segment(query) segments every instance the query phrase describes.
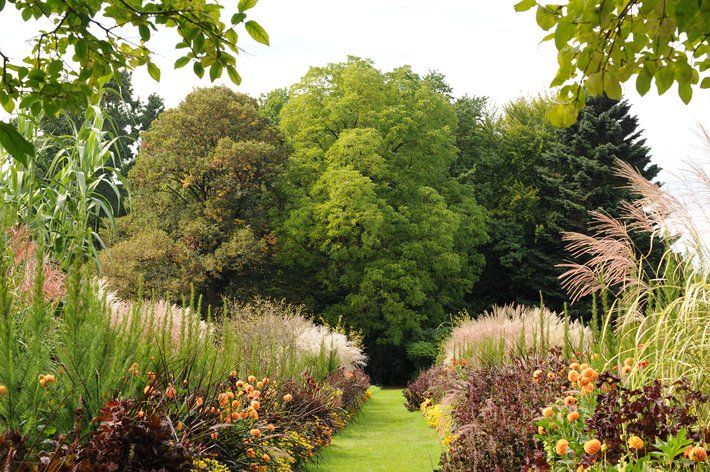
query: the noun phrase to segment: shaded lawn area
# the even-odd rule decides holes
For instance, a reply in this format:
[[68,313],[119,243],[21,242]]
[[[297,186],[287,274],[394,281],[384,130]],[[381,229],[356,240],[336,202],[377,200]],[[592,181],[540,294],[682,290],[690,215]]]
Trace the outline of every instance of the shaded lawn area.
[[400,389],[381,389],[374,386],[372,398],[366,403],[361,412],[345,430],[334,437],[333,444],[322,451],[316,459],[316,463],[307,468],[308,472],[432,472],[439,463],[440,450],[435,431],[426,425],[420,412],[408,412],[403,404],[404,398]]

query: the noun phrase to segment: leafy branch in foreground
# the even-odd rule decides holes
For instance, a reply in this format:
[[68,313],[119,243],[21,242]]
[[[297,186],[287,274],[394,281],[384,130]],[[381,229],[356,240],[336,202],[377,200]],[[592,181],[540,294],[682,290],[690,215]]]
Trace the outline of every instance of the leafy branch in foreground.
[[636,76],[636,89],[641,96],[647,94],[654,80],[659,94],[663,94],[677,81],[680,99],[687,104],[692,99],[693,87],[710,88],[710,76],[700,77],[710,66],[710,44],[708,44],[710,15],[706,2],[683,0],[669,2],[656,0],[622,0],[606,1],[570,0],[564,4],[541,4],[534,0],[522,0],[515,5],[516,12],[526,11],[536,7],[536,22],[544,31],[551,31],[542,41],[554,41],[558,54],[559,69],[550,86],[559,87],[560,104],[551,110],[550,117],[554,125],[566,127],[574,123],[588,96],[604,95],[617,100],[621,98],[621,84]]
[[[226,71],[231,81],[239,85],[241,78],[236,69],[236,56],[239,52],[237,26],[243,24],[248,34],[256,41],[269,45],[269,36],[258,23],[247,19],[246,11],[255,6],[258,0],[240,0],[236,11],[227,22],[222,20],[224,6],[215,0],[106,0],[98,1],[70,0],[38,2],[26,0],[2,0],[0,4],[0,12],[13,3],[25,22],[33,20],[51,24],[51,28],[41,31],[31,40],[32,54],[15,61],[8,50],[0,50],[0,105],[10,114],[18,104],[20,109],[29,109],[34,116],[43,112],[52,117],[61,109],[75,111],[87,104],[111,78],[119,78],[121,71],[146,66],[151,77],[160,81],[161,71],[153,61],[148,43],[159,27],[174,29],[181,38],[176,47],[187,52],[175,62],[175,69],[191,64],[195,74],[202,78],[207,69],[212,82]],[[0,144],[15,158],[25,160],[33,154],[31,147],[5,123],[0,123]]]

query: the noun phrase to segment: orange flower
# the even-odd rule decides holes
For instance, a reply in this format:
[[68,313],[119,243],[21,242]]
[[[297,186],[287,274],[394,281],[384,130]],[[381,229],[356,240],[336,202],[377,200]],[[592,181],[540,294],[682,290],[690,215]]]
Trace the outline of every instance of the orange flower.
[[555,450],[558,455],[564,455],[567,451],[569,444],[569,442],[565,439],[561,439],[557,441],[556,445]]
[[622,373],[626,375],[630,373],[634,369],[629,365],[624,365],[622,369]]
[[570,412],[567,416],[568,421],[573,422],[579,419],[580,418],[580,414],[576,411],[572,411],[574,412]]
[[219,433],[216,431],[212,431],[210,434],[210,435],[213,440],[217,440],[219,436]]
[[640,361],[637,366],[639,369],[643,369],[647,367],[649,365],[649,361],[645,360],[644,361]]
[[260,438],[261,436],[261,430],[257,428],[254,428],[250,430],[250,434],[254,437],[256,438]]
[[638,450],[643,449],[644,445],[644,444],[643,440],[639,437],[634,435],[629,438],[627,442],[629,447],[632,449]]
[[591,382],[595,381],[598,377],[598,373],[592,368],[590,367],[586,367],[588,368],[583,369],[581,373],[582,378],[587,379]]
[[549,372],[547,373],[547,377],[549,380],[553,380],[555,378],[555,374],[551,372]]
[[142,411],[138,411],[137,416],[139,418],[143,418],[144,414],[145,413],[141,410]]
[[253,419],[258,419],[259,417],[259,416],[258,412],[254,410],[250,410],[249,412],[249,416]]
[[181,431],[185,425],[180,421],[179,420],[176,426],[177,431]]
[[251,407],[255,410],[259,410],[260,406],[260,403],[257,401],[252,401],[251,403]]
[[707,459],[707,452],[704,448],[700,446],[696,446],[691,449],[688,454],[688,458],[693,461],[702,462]]
[[573,383],[578,381],[580,378],[580,374],[575,370],[571,370],[568,374],[568,380]]
[[147,372],[149,382],[152,383],[156,381],[157,377],[158,376],[154,373],[149,371],[148,374]]
[[248,382],[250,383],[254,383],[256,381],[256,377],[254,375],[250,375],[248,378]]
[[9,393],[9,389],[4,385],[0,385],[0,396],[4,396],[8,394]]
[[580,366],[581,365],[577,362],[572,362],[569,367],[571,371],[572,370],[577,370]]
[[590,455],[594,455],[598,453],[601,449],[602,444],[601,443],[598,439],[592,439],[590,440],[585,442],[583,446],[585,452]]
[[543,371],[538,369],[533,372],[533,378],[535,379],[540,377],[543,373]]
[[260,381],[256,383],[256,387],[259,389],[263,388],[264,384],[264,383]]
[[254,456],[255,458],[256,454],[253,448],[248,448],[246,452],[248,456],[253,458]]
[[627,366],[631,366],[633,364],[634,360],[634,359],[629,357],[624,360],[624,365]]
[[538,434],[542,435],[545,434],[545,428],[542,426],[538,426]]
[[567,406],[572,406],[576,404],[577,403],[577,399],[575,397],[571,396],[567,396],[564,400],[564,404]]
[[269,432],[274,432],[275,428],[275,426],[273,424],[269,423],[266,427]]
[[268,454],[264,454],[263,453],[262,458],[265,462],[269,462],[270,460],[270,456]]
[[233,377],[237,377],[237,372],[236,370],[233,370],[230,372],[230,376]]
[[238,412],[232,412],[230,416],[233,421],[237,421],[241,419],[241,414]]
[[153,395],[155,392],[155,388],[151,385],[146,385],[144,389],[144,394],[149,395]]
[[177,393],[175,388],[171,385],[166,389],[166,396],[171,399],[174,399]]
[[542,412],[543,416],[549,418],[553,416],[554,415],[554,411],[553,407],[547,407],[542,410]]
[[293,400],[293,398],[291,394],[286,394],[283,396],[283,400],[286,402],[289,402]]
[[203,401],[202,397],[197,397],[195,400],[195,406],[198,407],[202,406],[203,402]]
[[684,450],[683,455],[684,458],[688,458],[689,454],[694,448],[694,446],[689,446]]
[[218,396],[218,401],[220,405],[220,406],[224,407],[229,404],[230,399],[229,398],[226,393],[220,393]]
[[584,394],[589,394],[593,392],[594,390],[594,386],[590,384],[588,384],[581,387],[581,392]]

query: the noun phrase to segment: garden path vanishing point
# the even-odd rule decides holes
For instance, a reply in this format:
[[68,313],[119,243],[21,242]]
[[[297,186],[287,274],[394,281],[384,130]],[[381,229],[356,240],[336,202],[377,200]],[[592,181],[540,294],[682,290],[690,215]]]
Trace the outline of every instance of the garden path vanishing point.
[[439,463],[440,451],[435,431],[427,426],[420,412],[409,412],[404,406],[404,398],[400,389],[383,389],[372,387],[373,396],[364,406],[360,413],[344,431],[335,435],[331,446],[324,449],[316,458],[316,463],[307,468],[309,472],[432,472]]

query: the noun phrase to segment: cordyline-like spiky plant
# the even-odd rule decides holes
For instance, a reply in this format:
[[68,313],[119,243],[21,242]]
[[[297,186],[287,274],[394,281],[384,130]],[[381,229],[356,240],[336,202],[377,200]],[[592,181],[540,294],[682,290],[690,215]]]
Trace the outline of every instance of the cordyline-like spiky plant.
[[[674,195],[646,179],[625,163],[618,162],[617,175],[625,179],[635,200],[625,204],[619,218],[593,211],[589,234],[565,233],[563,238],[571,255],[580,262],[570,262],[560,266],[567,269],[561,276],[562,283],[574,301],[593,293],[601,294],[602,300],[613,300],[604,304],[605,316],[594,347],[611,366],[631,357],[638,362],[649,361],[629,375],[632,384],[640,385],[652,378],[660,378],[672,383],[683,377],[688,378],[693,386],[706,393],[710,392],[707,367],[710,363],[710,248],[703,236],[703,228],[710,228],[710,220],[704,211],[710,207],[710,176],[698,165],[693,166],[684,179],[684,190]],[[648,235],[651,247],[662,243],[667,249],[658,265],[649,264],[650,251],[642,252],[635,243],[631,233]],[[706,134],[710,150],[710,136]]]

